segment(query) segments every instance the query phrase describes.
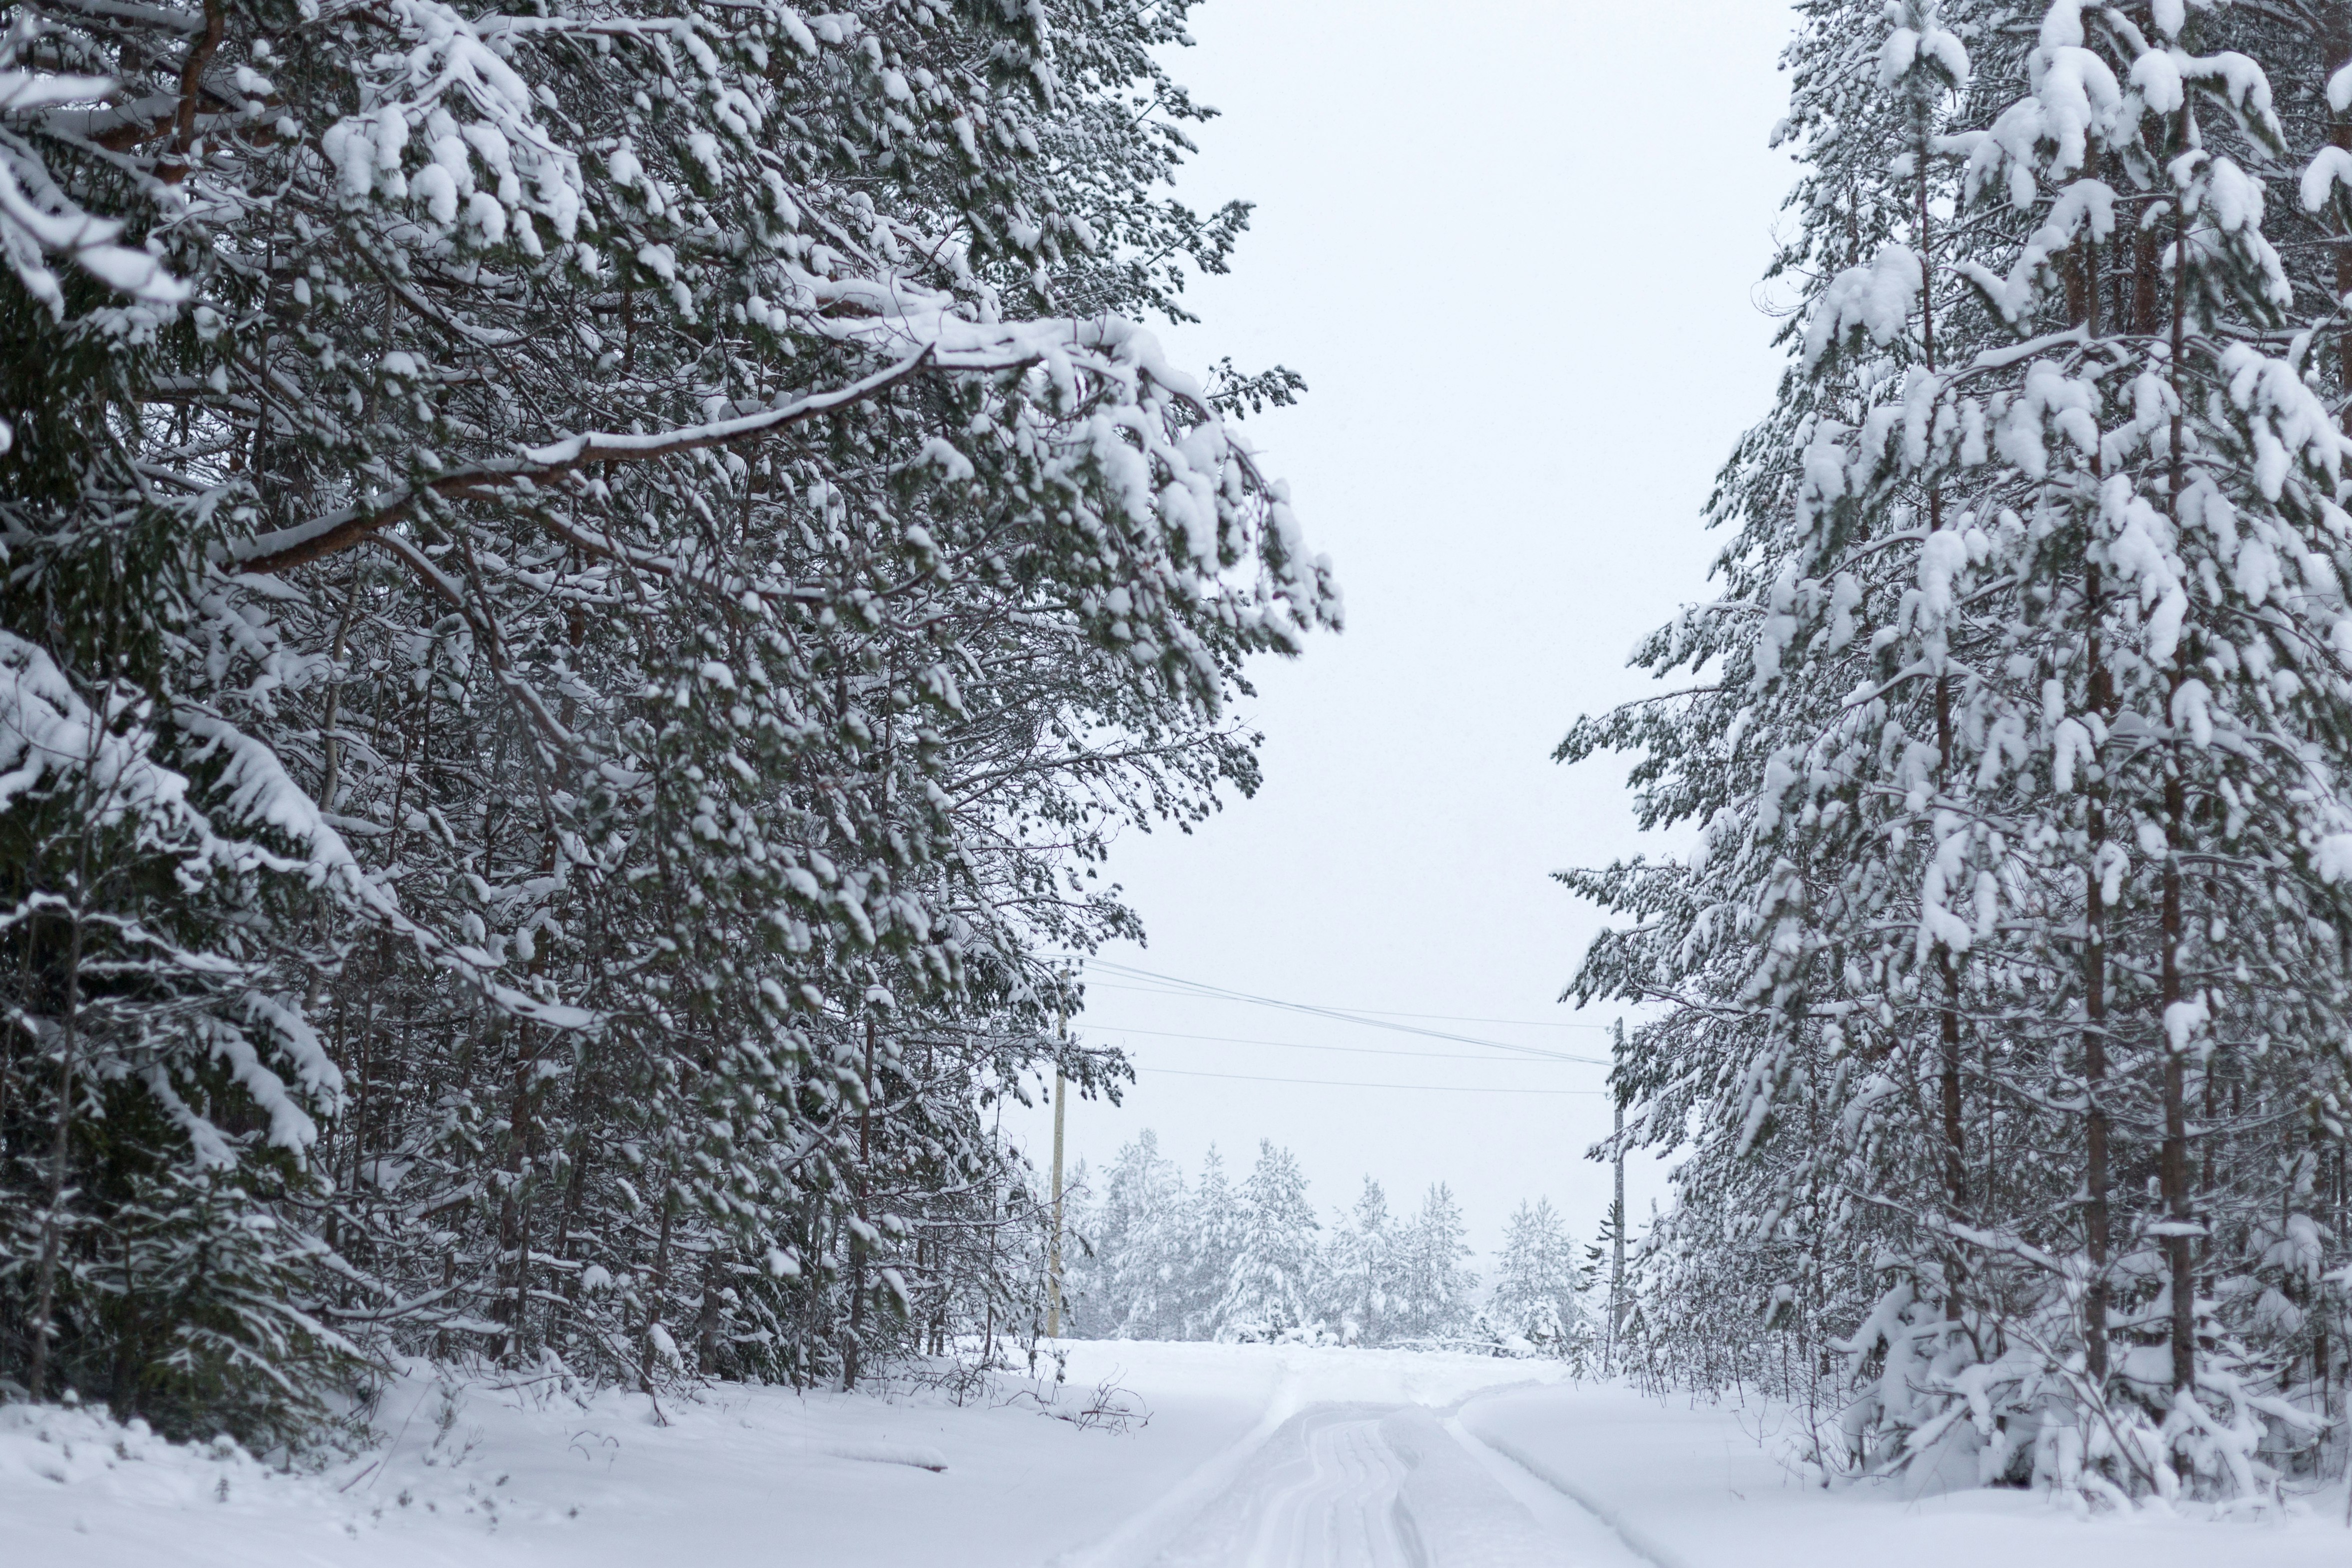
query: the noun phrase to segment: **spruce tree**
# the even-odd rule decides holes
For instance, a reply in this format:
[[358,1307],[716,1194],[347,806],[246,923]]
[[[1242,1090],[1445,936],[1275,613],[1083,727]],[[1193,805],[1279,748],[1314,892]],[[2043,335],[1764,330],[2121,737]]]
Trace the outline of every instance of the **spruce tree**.
[[1436,1182],[1426,1191],[1421,1207],[1406,1229],[1401,1245],[1399,1332],[1406,1336],[1433,1341],[1455,1334],[1467,1328],[1477,1277],[1462,1265],[1473,1254],[1466,1241],[1466,1225],[1458,1204],[1447,1185]]
[[1160,1154],[1156,1134],[1148,1127],[1122,1149],[1103,1177],[1101,1200],[1089,1209],[1085,1239],[1089,1262],[1085,1271],[1085,1306],[1078,1332],[1088,1338],[1151,1339],[1181,1337],[1184,1276],[1182,1219],[1189,1197],[1181,1170]]

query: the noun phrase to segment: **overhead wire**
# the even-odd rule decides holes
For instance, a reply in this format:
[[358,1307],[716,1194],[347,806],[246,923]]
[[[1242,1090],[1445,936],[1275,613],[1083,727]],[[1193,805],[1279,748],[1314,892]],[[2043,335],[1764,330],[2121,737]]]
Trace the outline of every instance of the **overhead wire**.
[[[1612,1065],[1609,1060],[1482,1038],[1393,1020],[1408,1019],[1552,1028],[1604,1028],[1608,1026],[1376,1009],[1347,1009],[1289,1001],[1161,974],[1095,957],[1072,956],[1087,968],[1153,984],[1133,984],[1101,978],[1090,982],[1100,988],[1189,999],[1222,1001],[1268,1008],[1361,1027],[1465,1044],[1505,1054],[1498,1058],[1461,1053],[1400,1051],[1177,1031],[1102,1023],[1092,1026],[1108,1033],[1376,1056],[1482,1061],[1489,1063]],[[1608,1090],[1518,1089],[1494,1086],[1414,1084],[1235,1073],[1139,1065],[1137,1072],[1206,1079],[1338,1088],[1402,1089],[1423,1092],[1601,1095]]]
[[[1466,1044],[1524,1056],[1607,1066],[1611,1060],[1580,1055],[1416,1026],[1361,1012],[1293,1002],[1148,971],[1098,958],[1086,958],[1081,961],[1089,967],[1133,977],[1157,981],[1181,988],[1176,995],[1244,1002],[1364,1027]],[[1441,1017],[1445,1015],[1399,1015]]]
[[1410,1090],[1423,1092],[1453,1092],[1597,1096],[1611,1092],[1604,1090],[1521,1089],[1485,1086],[1412,1084],[1266,1076],[1139,1066],[1136,1071],[1146,1073],[1249,1082],[1308,1085],[1312,1086]]
[[[1538,1020],[1472,1015],[1457,1015],[1360,1008],[1349,1009],[1328,1009],[1354,1016],[1417,1019],[1442,1021],[1497,1024],[1529,1028],[1591,1030],[1608,1032],[1614,1025],[1570,1020]],[[1241,995],[1204,995],[1202,991],[1173,987],[1129,985],[1108,980],[1089,981],[1089,988],[1113,989],[1139,994],[1189,998],[1199,999],[1256,1002],[1260,999]],[[1307,1007],[1313,1005],[1276,1002],[1270,1004],[1284,1007]],[[1101,960],[1086,960],[1097,967],[1106,967]]]
[[[1087,1028],[1112,1035],[1138,1034],[1170,1039],[1367,1055],[1470,1061],[1491,1065],[1554,1066],[1555,1060],[1548,1057],[1526,1059],[1476,1055],[1469,1052],[1438,1052],[1387,1050],[1369,1047],[1323,1044],[1165,1030],[1094,1021]],[[1580,1065],[1588,1064],[1580,1059],[1559,1058],[1559,1062]]]

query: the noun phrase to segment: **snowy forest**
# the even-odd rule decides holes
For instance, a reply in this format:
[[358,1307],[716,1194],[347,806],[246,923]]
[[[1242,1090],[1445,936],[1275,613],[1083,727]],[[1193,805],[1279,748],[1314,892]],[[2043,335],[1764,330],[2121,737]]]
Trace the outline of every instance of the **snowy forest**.
[[1813,1462],[1830,1475],[1897,1468],[1972,1426],[1982,1480],[2037,1481],[2087,1500],[2241,1498],[2344,1465],[2347,1343],[2347,1116],[2352,1116],[2352,531],[2343,428],[2352,399],[2352,7],[2340,4],[1814,3],[1786,57],[1794,101],[1777,135],[1801,165],[1773,277],[1790,302],[1780,399],[1722,468],[1708,519],[1724,536],[1713,588],[1636,650],[1665,691],[1575,727],[1562,758],[1630,750],[1643,825],[1681,830],[1689,851],[1566,875],[1621,921],[1582,960],[1573,994],[1644,1005],[1612,1071],[1632,1145],[1679,1148],[1675,1203],[1636,1253],[1636,1353],[1660,1380],[1764,1386],[1812,1412]]
[[1096,1178],[1077,1170],[1063,1290],[1069,1332],[1079,1338],[1274,1341],[1481,1350],[1499,1354],[1559,1356],[1583,1371],[1602,1373],[1607,1360],[1616,1215],[1605,1218],[1598,1239],[1582,1244],[1547,1198],[1523,1202],[1508,1218],[1491,1283],[1482,1291],[1461,1207],[1444,1183],[1433,1184],[1412,1214],[1392,1214],[1382,1185],[1367,1176],[1353,1204],[1318,1220],[1302,1167],[1290,1151],[1265,1140],[1245,1176],[1230,1177],[1213,1144],[1191,1179],[1147,1128]]
[[1764,287],[1785,369],[1713,487],[1714,577],[1633,651],[1654,692],[1572,722],[1557,760],[1619,768],[1649,852],[1558,874],[1610,926],[1558,965],[1570,1001],[1628,1016],[1608,1079],[1622,1130],[1589,1155],[1667,1158],[1674,1197],[1641,1231],[1523,1204],[1483,1281],[1447,1185],[1394,1212],[1378,1182],[1320,1213],[1285,1147],[1186,1174],[1146,1132],[1062,1194],[1002,1127],[1055,1082],[1098,1106],[1133,1092],[1124,1053],[1083,1043],[1083,958],[1144,928],[1109,870],[1121,834],[1194,828],[1262,782],[1250,674],[1342,627],[1340,590],[1243,426],[1305,391],[1286,366],[1171,362],[1151,329],[1192,321],[1186,285],[1227,271],[1253,209],[1176,199],[1204,107],[1171,76],[1193,0],[849,0],[820,16],[772,0],[15,0],[0,16],[0,1402],[84,1401],[164,1433],[292,1450],[357,1411],[395,1363],[479,1368],[520,1385],[652,1394],[725,1381],[837,1388],[1002,1338],[1181,1339],[1532,1353],[1657,1390],[1759,1393],[1801,1415],[1799,1464],[1822,1481],[1940,1465],[1966,1433],[1980,1484],[2037,1485],[2088,1507],[2255,1502],[2352,1465],[2352,0],[1799,0],[1776,141],[1797,170]]
[[1117,1092],[1121,1061],[1056,1040],[1076,988],[1049,957],[1137,929],[1098,862],[1121,825],[1193,821],[1256,783],[1256,738],[1231,717],[1253,655],[1287,655],[1340,616],[1337,587],[1233,420],[1298,388],[1288,371],[1182,372],[1139,321],[1183,318],[1185,279],[1223,267],[1249,208],[1191,211],[1167,190],[1201,110],[1158,63],[1186,7],[866,0],[806,17],[784,4],[572,3],[481,12],[435,0],[25,0],[0,33],[0,1391],[102,1402],[167,1431],[278,1443],[341,1409],[384,1356],[421,1355],[648,1390],[681,1377],[856,1382],[862,1366],[1028,1314],[1038,1295],[1036,1177],[992,1132],[988,1107],[1061,1071],[1085,1094]]

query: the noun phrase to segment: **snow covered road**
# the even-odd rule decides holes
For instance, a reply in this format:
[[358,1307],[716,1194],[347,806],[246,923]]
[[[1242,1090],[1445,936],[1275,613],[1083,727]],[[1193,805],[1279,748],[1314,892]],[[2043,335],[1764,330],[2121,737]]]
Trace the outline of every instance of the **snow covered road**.
[[1154,1559],[1154,1568],[1647,1568],[1601,1521],[1475,1437],[1454,1418],[1426,1405],[1324,1404],[1303,1408],[1251,1453],[1232,1484],[1213,1498]]
[[[1780,1465],[1771,1447],[1785,1412],[1561,1383],[1557,1366],[1444,1354],[1194,1344],[1073,1344],[1066,1385],[1006,1379],[961,1397],[910,1386],[851,1396],[719,1385],[652,1406],[643,1396],[607,1391],[584,1399],[412,1376],[386,1400],[379,1445],[316,1473],[286,1470],[211,1445],[173,1445],[83,1410],[0,1408],[0,1568],[618,1568],[740,1558],[785,1568],[1783,1568],[1853,1563],[2069,1564],[2069,1568],[2335,1568],[2346,1560],[2346,1499],[2340,1488],[2252,1521],[2140,1512],[2078,1520],[2040,1494],[1890,1483],[1821,1491]],[[1074,1423],[1102,1386],[1128,1390],[1150,1418],[1117,1431]]]
[[1234,1486],[1213,1501],[1157,1560],[1171,1568],[1192,1564],[1231,1564],[1242,1568],[1277,1564],[1313,1568],[1361,1564],[1365,1568],[1410,1568],[1421,1562],[1401,1493],[1409,1469],[1405,1460],[1381,1436],[1382,1413],[1349,1406],[1322,1406],[1297,1415],[1275,1434]]

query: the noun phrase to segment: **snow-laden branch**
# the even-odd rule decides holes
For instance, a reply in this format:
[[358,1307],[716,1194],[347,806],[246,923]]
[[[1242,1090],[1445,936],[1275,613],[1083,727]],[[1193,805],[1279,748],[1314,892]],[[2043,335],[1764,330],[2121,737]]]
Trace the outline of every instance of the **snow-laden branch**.
[[352,548],[407,517],[427,496],[448,499],[478,498],[560,477],[590,463],[650,461],[694,450],[749,440],[858,403],[912,376],[930,359],[933,350],[927,345],[898,362],[847,386],[755,413],[643,435],[598,433],[576,435],[525,451],[520,456],[467,465],[435,478],[383,494],[231,547],[228,559],[237,570],[258,575],[277,575]]
[[[937,301],[910,313],[904,293],[871,291],[855,302],[892,313],[849,324],[836,335],[845,341],[906,350],[895,362],[846,386],[806,396],[768,410],[646,434],[599,432],[576,434],[523,450],[516,456],[473,463],[229,547],[226,564],[251,575],[277,575],[347,549],[409,517],[427,497],[467,500],[531,487],[593,464],[638,463],[751,441],[877,397],[927,370],[987,374],[1045,365],[1056,382],[1067,382],[1073,353],[1100,356],[1084,368],[1119,383],[1129,395],[1147,382],[1205,421],[1223,424],[1195,385],[1162,362],[1151,335],[1118,319],[981,325],[951,316]],[[1221,446],[1254,479],[1260,478],[1244,445],[1227,434]]]

